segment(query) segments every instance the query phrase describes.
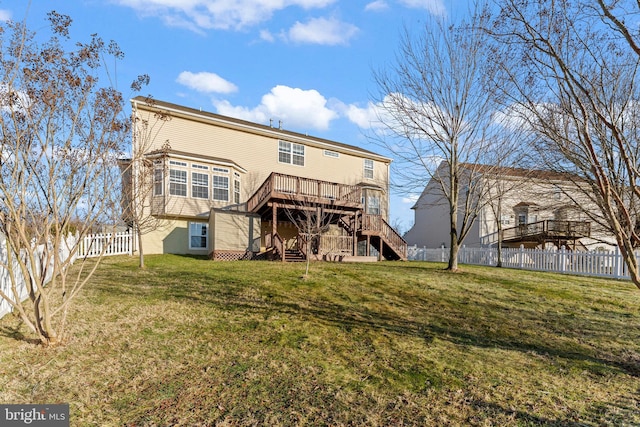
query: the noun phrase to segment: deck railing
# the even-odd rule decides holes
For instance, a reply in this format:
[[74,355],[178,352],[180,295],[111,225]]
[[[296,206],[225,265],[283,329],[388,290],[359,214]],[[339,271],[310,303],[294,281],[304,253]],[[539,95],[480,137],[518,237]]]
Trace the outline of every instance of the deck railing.
[[591,230],[590,222],[586,221],[545,220],[527,224],[522,224],[518,226],[509,228],[503,230],[503,241],[516,240],[539,237],[544,238],[568,238],[572,239],[590,236]]
[[276,233],[272,236],[270,233],[265,236],[265,243],[267,248],[272,248],[274,251],[274,256],[284,261],[285,259],[285,254],[286,250],[284,241],[280,235]]
[[349,185],[276,173],[272,173],[261,186],[247,202],[247,207],[249,211],[253,211],[271,197],[298,197],[302,198],[307,197],[328,203],[349,204],[362,204],[361,188],[356,185]]
[[375,234],[380,236],[385,239],[386,244],[390,245],[399,256],[403,259],[407,259],[407,244],[400,234],[387,223],[381,215],[364,214],[362,218],[362,232],[370,234]]
[[[342,235],[330,235],[325,234],[315,237],[319,239],[320,255],[333,254],[347,254],[351,255],[353,252],[353,237]],[[300,241],[305,243],[314,236],[310,234],[302,233]]]

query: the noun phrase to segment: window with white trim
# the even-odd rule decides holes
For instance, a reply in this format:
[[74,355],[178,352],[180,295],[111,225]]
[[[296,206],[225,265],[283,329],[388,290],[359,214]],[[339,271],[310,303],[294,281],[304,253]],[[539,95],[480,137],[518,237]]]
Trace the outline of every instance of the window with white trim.
[[162,196],[164,188],[164,166],[162,161],[154,161],[153,184],[153,196]]
[[324,156],[329,157],[335,158],[339,158],[339,153],[334,151],[328,150],[324,150],[323,152]]
[[204,173],[192,172],[191,177],[192,197],[196,198],[209,199],[209,193],[208,189],[209,183],[209,175]]
[[217,175],[217,174],[212,176],[212,192],[214,200],[225,201],[229,200],[229,176]]
[[375,215],[379,215],[381,214],[380,203],[380,198],[377,196],[368,196],[367,205],[367,214]]
[[240,194],[241,190],[240,179],[240,174],[236,172],[234,172],[234,201],[232,201],[236,204],[240,204]]
[[304,145],[296,144],[292,144],[292,149],[293,153],[292,164],[300,166],[304,166],[304,161],[305,149]]
[[208,249],[208,234],[207,230],[208,226],[207,223],[189,222],[189,249]]
[[555,186],[553,191],[554,195],[554,199],[556,200],[560,200],[562,197],[562,191],[560,187]]
[[364,178],[369,179],[373,179],[374,177],[374,165],[373,160],[369,159],[364,159],[364,167],[363,174]]
[[283,163],[291,164],[299,166],[304,166],[305,162],[305,145],[297,144],[285,141],[279,141],[278,156],[278,162]]
[[169,180],[169,194],[177,196],[187,196],[187,171],[183,170],[175,169],[170,169]]
[[527,224],[527,214],[523,213],[519,213],[518,216],[518,225],[523,225]]

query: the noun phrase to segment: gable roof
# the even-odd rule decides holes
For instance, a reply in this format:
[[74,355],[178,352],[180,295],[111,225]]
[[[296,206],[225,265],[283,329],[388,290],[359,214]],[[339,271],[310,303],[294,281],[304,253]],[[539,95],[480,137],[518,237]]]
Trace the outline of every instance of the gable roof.
[[583,181],[583,179],[576,175],[566,172],[562,172],[547,170],[510,167],[495,166],[469,163],[462,163],[460,166],[468,170],[475,171],[481,173],[490,173],[494,175],[515,177],[530,178],[551,181],[569,181],[573,182],[578,181]]
[[215,125],[285,140],[291,142],[298,142],[309,145],[373,159],[386,163],[391,163],[392,159],[359,147],[309,135],[273,127],[204,111],[143,96],[138,96],[131,100],[134,109],[139,108],[168,113],[171,115]]

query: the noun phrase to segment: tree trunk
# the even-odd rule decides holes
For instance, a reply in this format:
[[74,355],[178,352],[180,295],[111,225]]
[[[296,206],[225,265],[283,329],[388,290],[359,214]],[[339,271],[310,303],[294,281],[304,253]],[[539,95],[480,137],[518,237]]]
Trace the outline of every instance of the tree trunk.
[[[450,249],[449,260],[447,270],[456,272],[458,268],[458,258],[459,242],[457,228],[457,210],[453,204],[451,205],[450,223],[451,227],[450,232]],[[455,202],[457,205],[457,198]]]
[[459,248],[457,236],[457,232],[455,233],[452,231],[451,245],[448,265],[447,270],[454,272],[458,270],[458,254]]
[[503,243],[502,245],[503,229],[500,217],[499,219],[498,217],[497,224],[497,231],[498,235],[497,244],[497,260],[496,267],[500,268],[501,266],[502,268],[502,253]]
[[43,346],[51,346],[56,344],[60,341],[57,333],[51,322],[51,314],[46,299],[39,295],[34,302],[34,311],[36,318],[36,324],[40,341]]
[[145,267],[142,236],[139,228],[137,226],[136,228],[136,234],[138,243],[139,259],[139,268],[144,269]]
[[457,168],[457,162],[454,157],[453,163],[449,165],[449,180],[450,198],[449,202],[450,214],[450,249],[449,260],[447,270],[456,272],[458,268],[458,251],[459,247],[458,226],[458,218],[459,180]]
[[634,248],[629,244],[623,244],[619,246],[621,255],[626,266],[631,280],[638,289],[640,289],[640,268],[638,264],[638,261],[635,255]]

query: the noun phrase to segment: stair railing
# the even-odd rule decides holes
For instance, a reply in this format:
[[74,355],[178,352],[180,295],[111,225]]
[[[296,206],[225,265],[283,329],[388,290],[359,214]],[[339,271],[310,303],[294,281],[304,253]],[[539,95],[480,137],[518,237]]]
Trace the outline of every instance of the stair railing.
[[275,233],[271,241],[271,247],[273,248],[274,252],[275,255],[280,257],[282,261],[285,261],[285,244],[283,240],[279,234]]

